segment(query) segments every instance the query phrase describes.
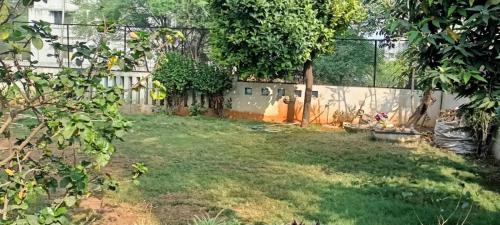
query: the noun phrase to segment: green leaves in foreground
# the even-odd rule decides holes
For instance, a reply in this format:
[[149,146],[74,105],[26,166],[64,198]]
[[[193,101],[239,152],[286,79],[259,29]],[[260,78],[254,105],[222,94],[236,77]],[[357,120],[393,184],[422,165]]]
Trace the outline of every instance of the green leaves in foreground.
[[153,99],[154,100],[162,100],[166,98],[167,96],[167,90],[166,88],[160,81],[156,80],[153,83],[153,90],[150,91],[150,95]]
[[145,165],[144,163],[134,163],[133,165],[132,163],[133,170],[134,168],[133,173],[132,180],[134,184],[138,185],[139,183],[138,178],[142,176],[147,173],[148,173],[148,169]]
[[[60,44],[52,33],[49,23],[40,21],[27,24],[21,24],[8,21],[0,25],[0,38],[6,49],[0,53],[0,81],[2,85],[0,93],[0,103],[2,107],[0,135],[7,140],[16,140],[5,153],[0,163],[0,202],[2,206],[0,224],[33,225],[56,225],[74,224],[68,214],[71,209],[77,206],[79,201],[93,194],[107,190],[117,190],[117,183],[107,174],[103,174],[102,168],[107,165],[116,150],[114,143],[122,138],[131,125],[119,112],[122,105],[123,90],[119,87],[108,87],[103,85],[101,81],[113,76],[113,67],[117,65],[126,70],[138,65],[138,59],[144,58],[148,48],[141,44],[136,44],[126,51],[110,49],[107,45],[109,40],[105,33],[101,34],[99,43],[91,46],[81,42],[71,45]],[[43,49],[45,43],[50,43],[56,51],[72,50],[74,54],[71,60],[88,61],[87,68],[60,68],[53,73],[36,72],[33,62],[21,68],[20,55],[26,53],[32,54],[30,44],[37,49]],[[148,171],[146,167],[138,163],[134,170],[133,181]],[[12,121],[27,121],[29,125],[12,127]],[[164,87],[156,85],[162,92],[156,97],[164,97],[166,93]],[[34,1],[29,0],[22,2],[29,5]],[[2,8],[7,4],[4,0],[0,5]],[[20,117],[21,112],[30,115]],[[6,19],[16,18],[13,14]],[[2,16],[5,10],[0,9]]]
[[[497,1],[463,1],[449,0],[437,1],[420,0],[416,1],[400,1],[396,3],[392,12],[392,23],[389,28],[396,35],[407,35],[410,41],[410,47],[407,53],[410,62],[414,62],[412,70],[416,75],[421,87],[425,89],[435,88],[457,94],[461,98],[465,98],[471,101],[460,108],[467,118],[478,116],[475,120],[469,120],[469,125],[473,128],[479,148],[479,153],[484,153],[487,147],[491,129],[494,124],[495,111],[500,105],[500,63],[498,59],[500,52],[500,41],[497,37],[499,32],[500,16],[500,6]],[[411,16],[410,12],[415,12]]]

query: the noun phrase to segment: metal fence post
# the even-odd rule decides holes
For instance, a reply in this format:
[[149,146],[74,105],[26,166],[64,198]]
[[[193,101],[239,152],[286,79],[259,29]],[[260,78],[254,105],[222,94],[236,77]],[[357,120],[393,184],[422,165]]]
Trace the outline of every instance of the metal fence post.
[[124,48],[124,52],[126,55],[127,49],[127,26],[125,26],[124,29],[124,37],[123,35],[124,39],[123,48]]
[[374,64],[373,69],[374,67],[373,76],[373,87],[376,87],[376,83],[377,67],[377,63],[378,47],[378,40],[374,40]]
[[70,67],[70,60],[71,62],[70,55],[70,41],[69,34],[70,36],[69,28],[69,24],[66,24],[66,34],[67,38],[66,36],[67,46],[67,65],[69,69]]

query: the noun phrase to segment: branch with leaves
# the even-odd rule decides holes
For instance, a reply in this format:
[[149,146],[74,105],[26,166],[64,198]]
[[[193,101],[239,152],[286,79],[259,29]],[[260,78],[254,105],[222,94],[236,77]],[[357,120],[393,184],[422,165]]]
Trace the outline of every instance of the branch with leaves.
[[[109,37],[117,28],[113,23],[106,22],[98,27],[98,42],[95,46],[80,42],[72,45],[58,43],[48,23],[40,21],[29,24],[18,24],[13,22],[14,15],[5,16],[0,14],[0,39],[8,45],[7,51],[0,53],[0,104],[2,108],[1,115],[0,135],[9,143],[7,150],[0,153],[1,158],[0,163],[0,195],[1,215],[0,224],[71,224],[67,210],[77,205],[80,200],[93,193],[92,190],[116,189],[115,184],[109,175],[102,173],[102,168],[106,166],[116,150],[112,141],[119,140],[125,135],[131,124],[119,112],[122,102],[123,91],[121,87],[108,87],[101,84],[103,78],[112,77],[115,70],[129,71],[141,65],[141,61],[154,57],[153,51],[163,52],[169,44],[175,44],[182,36],[176,33],[164,30],[153,33],[131,32],[128,51],[112,49],[108,47]],[[72,60],[80,62],[84,69],[62,68],[56,73],[45,73],[36,71],[36,62],[30,62],[25,67],[19,59],[19,54],[30,53],[30,46],[40,49],[49,44],[57,51],[73,51]],[[148,171],[144,164],[137,163],[133,165],[134,170],[132,176],[134,182]],[[160,83],[151,94],[155,99],[165,98],[166,90]],[[151,44],[153,40],[157,41],[160,35],[168,38],[168,44],[157,47]],[[28,129],[21,130],[13,126],[18,121],[26,121]],[[34,1],[17,1],[17,4],[28,6]],[[33,205],[33,199],[46,199],[36,204],[42,208]],[[2,1],[0,6],[10,8],[6,1]],[[26,119],[23,114],[33,115],[30,119]],[[136,88],[142,87],[137,83]]]

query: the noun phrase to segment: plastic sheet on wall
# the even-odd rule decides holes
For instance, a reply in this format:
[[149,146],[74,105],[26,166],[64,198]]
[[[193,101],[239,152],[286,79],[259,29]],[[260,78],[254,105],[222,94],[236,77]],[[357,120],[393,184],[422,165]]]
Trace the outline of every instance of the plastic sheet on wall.
[[459,121],[443,121],[437,120],[434,130],[434,143],[439,147],[448,149],[460,154],[469,154],[475,152],[477,147],[473,137],[469,128],[465,126]]

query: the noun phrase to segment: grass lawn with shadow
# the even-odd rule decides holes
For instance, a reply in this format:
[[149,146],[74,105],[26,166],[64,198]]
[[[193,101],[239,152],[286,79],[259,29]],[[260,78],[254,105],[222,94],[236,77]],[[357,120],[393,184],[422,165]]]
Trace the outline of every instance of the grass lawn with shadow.
[[200,117],[177,117],[162,115],[147,116],[130,116],[135,126],[122,142],[116,143],[118,151],[111,164],[110,173],[125,177],[130,171],[130,164],[143,161],[149,168],[150,173],[141,178],[138,186],[124,182],[119,193],[111,195],[115,200],[130,203],[147,203],[152,205],[152,214],[164,224],[189,224],[194,216],[206,211],[215,214],[225,208],[224,216],[234,218],[249,224],[285,224],[294,219],[311,222],[318,220],[323,224],[355,225],[418,224],[437,224],[440,216],[447,217],[452,214],[448,224],[460,224],[468,214],[467,224],[484,225],[500,224],[500,184],[489,179],[499,169],[479,164],[470,159],[431,147],[427,144],[400,144],[372,141],[367,134],[349,134],[342,131],[325,130],[318,127],[303,129],[293,126],[268,124],[246,121],[234,121]]

